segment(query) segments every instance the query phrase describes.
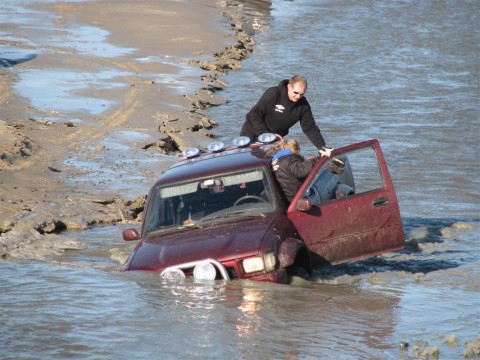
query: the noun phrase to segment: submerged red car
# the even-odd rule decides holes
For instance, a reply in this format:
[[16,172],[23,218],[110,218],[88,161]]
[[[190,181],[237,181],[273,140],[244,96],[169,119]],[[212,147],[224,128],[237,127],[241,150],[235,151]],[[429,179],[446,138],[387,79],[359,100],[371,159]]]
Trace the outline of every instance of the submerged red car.
[[272,134],[264,134],[264,142],[251,144],[243,137],[235,139],[233,147],[227,148],[220,142],[212,143],[207,152],[190,147],[184,152],[186,156],[165,172],[150,190],[145,207],[140,232],[133,228],[122,231],[125,241],[139,240],[138,244],[122,268],[123,271],[140,270],[158,272],[164,278],[192,277],[203,280],[228,279],[246,279],[287,283],[292,275],[303,276],[310,274],[315,267],[352,261],[404,248],[404,233],[396,194],[378,140],[371,140],[334,150],[330,158],[324,157],[317,163],[290,204],[283,203],[265,150],[276,137]]

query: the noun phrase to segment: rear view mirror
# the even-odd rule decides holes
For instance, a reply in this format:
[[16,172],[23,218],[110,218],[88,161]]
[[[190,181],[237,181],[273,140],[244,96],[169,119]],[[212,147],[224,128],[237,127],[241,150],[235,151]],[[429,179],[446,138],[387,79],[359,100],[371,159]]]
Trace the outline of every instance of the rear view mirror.
[[214,179],[209,179],[205,180],[200,183],[200,188],[203,189],[212,188],[216,187],[223,186],[223,183],[221,179],[216,178]]
[[297,210],[305,212],[311,210],[312,206],[310,202],[307,198],[302,198],[297,202],[296,207]]

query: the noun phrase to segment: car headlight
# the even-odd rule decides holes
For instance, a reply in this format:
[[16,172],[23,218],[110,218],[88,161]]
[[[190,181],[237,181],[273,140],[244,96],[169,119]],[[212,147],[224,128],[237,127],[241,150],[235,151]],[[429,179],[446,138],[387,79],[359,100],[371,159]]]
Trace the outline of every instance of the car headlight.
[[177,268],[175,268],[167,271],[162,274],[162,277],[168,279],[181,279],[185,278],[185,275],[183,271]]
[[243,262],[243,268],[246,273],[251,273],[265,270],[265,271],[269,272],[275,270],[276,261],[274,253],[269,253],[264,255],[246,259]]
[[270,272],[274,270],[276,266],[276,259],[274,253],[269,253],[264,255],[265,270]]
[[195,266],[193,273],[194,278],[200,280],[215,280],[217,273],[216,275],[216,270],[214,266],[210,263],[208,262],[204,262]]

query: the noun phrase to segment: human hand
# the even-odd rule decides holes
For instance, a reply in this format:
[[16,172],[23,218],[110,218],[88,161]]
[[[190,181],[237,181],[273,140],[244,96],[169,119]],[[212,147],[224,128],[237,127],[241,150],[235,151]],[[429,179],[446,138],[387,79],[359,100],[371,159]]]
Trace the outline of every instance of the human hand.
[[334,149],[335,148],[329,147],[324,147],[318,151],[321,156],[325,156],[330,157],[331,153]]

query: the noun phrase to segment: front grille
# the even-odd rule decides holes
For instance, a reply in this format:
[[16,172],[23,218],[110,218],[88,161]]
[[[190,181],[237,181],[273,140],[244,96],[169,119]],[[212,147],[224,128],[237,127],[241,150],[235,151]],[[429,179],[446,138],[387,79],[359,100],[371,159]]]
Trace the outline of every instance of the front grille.
[[230,279],[234,279],[238,277],[236,272],[235,268],[231,267],[227,267],[229,268],[226,268],[228,274],[230,278]]

